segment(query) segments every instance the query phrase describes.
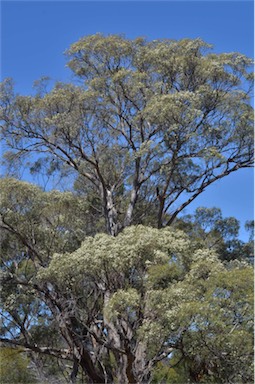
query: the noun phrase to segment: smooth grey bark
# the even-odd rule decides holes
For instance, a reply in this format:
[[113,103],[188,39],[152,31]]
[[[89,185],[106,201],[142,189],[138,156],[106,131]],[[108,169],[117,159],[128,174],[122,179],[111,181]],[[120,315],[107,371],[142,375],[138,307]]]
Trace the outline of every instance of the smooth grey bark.
[[107,233],[112,236],[117,236],[120,226],[118,223],[118,215],[117,211],[115,207],[113,195],[113,190],[107,189],[103,183],[100,187],[100,193],[104,208],[104,215],[106,226]]
[[130,201],[127,209],[126,214],[123,225],[124,228],[130,225],[131,225],[133,218],[133,214],[138,197],[139,193],[139,186],[137,185],[131,192]]

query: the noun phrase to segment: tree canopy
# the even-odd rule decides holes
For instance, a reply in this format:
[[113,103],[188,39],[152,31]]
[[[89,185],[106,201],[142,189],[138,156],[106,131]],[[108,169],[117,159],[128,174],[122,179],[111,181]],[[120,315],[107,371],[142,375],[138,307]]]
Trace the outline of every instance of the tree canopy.
[[[99,206],[105,219],[108,234],[115,235],[126,226],[141,221],[144,212],[138,208],[140,202],[157,210],[157,228],[172,223],[178,214],[213,182],[243,167],[251,167],[253,160],[253,110],[250,103],[250,89],[252,82],[250,68],[252,60],[238,53],[215,54],[210,52],[211,47],[200,39],[168,40],[157,40],[149,42],[141,38],[130,40],[118,35],[105,36],[98,34],[85,37],[73,44],[67,52],[68,64],[77,79],[77,84],[58,83],[49,91],[45,91],[45,79],[37,84],[37,93],[33,96],[14,95],[10,79],[3,82],[1,104],[3,133],[7,144],[12,150],[5,156],[13,163],[15,158],[33,153],[31,168],[38,171],[44,165],[49,172],[74,172],[76,178],[81,180],[100,198]],[[34,154],[38,155],[36,163]]]
[[[250,382],[252,377],[252,358],[253,270],[247,259],[220,260],[222,250],[218,246],[218,234],[210,233],[210,243],[193,224],[198,236],[187,234],[173,226],[160,229],[140,225],[127,227],[116,237],[101,233],[94,236],[86,236],[82,243],[83,232],[87,224],[79,218],[84,216],[79,207],[79,199],[71,194],[56,191],[44,192],[33,185],[12,179],[3,179],[1,183],[2,197],[1,206],[3,237],[2,279],[3,319],[1,341],[8,345],[15,345],[32,352],[32,360],[35,364],[34,374],[42,380],[52,382],[52,374],[45,369],[49,358],[62,362],[59,368],[50,362],[55,381],[62,382],[61,370],[75,382],[79,365],[89,382],[146,383],[157,379],[158,363],[173,370],[174,365],[186,367],[186,373],[177,380],[180,384],[184,378],[193,382],[204,381],[221,382]],[[218,210],[199,209],[199,225],[213,215],[221,216]],[[76,220],[70,222],[69,213],[74,212],[78,204]],[[42,356],[40,362],[33,354]]]
[[[238,239],[239,222],[233,217],[224,217],[218,208],[199,207],[193,215],[178,216],[184,209],[212,183],[243,167],[251,167],[253,152],[253,116],[250,102],[251,76],[251,60],[240,53],[214,54],[209,45],[199,39],[145,41],[142,37],[131,41],[120,35],[105,36],[99,34],[85,37],[74,43],[66,53],[74,78],[73,84],[58,83],[50,87],[45,78],[37,81],[34,95],[16,95],[11,79],[5,79],[1,85],[1,124],[4,147],[5,176],[0,179],[1,198],[0,203],[2,308],[1,336],[4,380],[8,382],[69,383],[163,383],[251,383],[253,376],[252,366],[253,302],[253,221],[246,222],[246,229],[251,233],[249,242],[245,243]],[[51,179],[62,179],[62,188],[54,190],[52,180],[47,186],[32,184],[33,176],[39,177],[43,173]],[[18,180],[18,169],[23,164],[27,169],[27,181]]]

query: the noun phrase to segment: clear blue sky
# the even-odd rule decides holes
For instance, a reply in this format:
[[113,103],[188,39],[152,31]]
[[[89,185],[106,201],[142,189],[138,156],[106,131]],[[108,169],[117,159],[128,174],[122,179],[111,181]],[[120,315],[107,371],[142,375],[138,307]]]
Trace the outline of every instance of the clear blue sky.
[[[78,1],[2,1],[2,30],[1,49],[2,53],[1,78],[13,77],[16,84],[16,90],[21,93],[30,94],[32,87],[33,81],[44,75],[50,76],[53,80],[71,81],[71,74],[65,66],[66,61],[63,53],[70,45],[82,36],[99,32],[107,34],[112,33],[123,33],[130,38],[144,36],[149,39],[166,38],[178,39],[187,37],[192,38],[200,37],[209,43],[213,44],[215,52],[229,52],[238,51],[253,58],[253,1],[205,1],[127,1],[101,1]],[[245,241],[246,237],[243,227],[245,221],[253,218],[253,171],[245,169],[237,172],[216,183],[209,188],[187,208],[186,213],[192,212],[197,206],[220,207],[225,216],[234,216],[241,221],[242,227],[240,235]]]

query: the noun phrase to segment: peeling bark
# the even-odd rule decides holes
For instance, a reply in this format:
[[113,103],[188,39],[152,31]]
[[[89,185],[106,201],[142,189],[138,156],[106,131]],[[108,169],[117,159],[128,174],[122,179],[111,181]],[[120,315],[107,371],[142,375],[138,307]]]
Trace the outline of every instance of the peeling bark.
[[114,204],[113,195],[112,191],[108,190],[106,190],[106,215],[107,229],[109,234],[113,236],[117,236],[119,230],[118,219],[118,215]]

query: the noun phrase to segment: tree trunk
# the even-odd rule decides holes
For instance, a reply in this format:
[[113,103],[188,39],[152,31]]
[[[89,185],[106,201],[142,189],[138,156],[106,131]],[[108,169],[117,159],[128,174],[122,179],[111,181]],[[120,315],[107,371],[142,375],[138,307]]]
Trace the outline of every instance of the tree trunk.
[[72,316],[65,312],[65,305],[62,300],[57,297],[57,294],[46,289],[44,293],[44,300],[58,321],[59,329],[61,334],[65,340],[68,345],[73,356],[73,360],[74,364],[73,371],[71,375],[71,380],[74,381],[77,374],[77,367],[76,362],[79,362],[79,365],[90,380],[91,383],[105,383],[105,378],[101,368],[96,366],[93,361],[90,352],[84,347],[83,342],[79,337],[74,329],[76,328],[76,319]]
[[[126,352],[125,346],[121,337],[121,335],[116,327],[110,319],[106,316],[104,316],[104,323],[107,328],[107,330],[109,337],[110,343],[116,348],[113,352],[116,363],[115,377],[117,383],[126,384],[132,383],[133,384],[135,383],[134,378],[132,371],[132,362]],[[110,299],[110,292],[106,290],[104,297],[104,304],[106,307]],[[122,350],[124,352],[118,352],[118,350]]]
[[137,384],[148,383],[149,383],[150,375],[150,369],[149,369],[147,364],[146,363],[146,346],[143,342],[139,342],[139,343],[136,349],[135,355],[135,359],[133,365],[133,369]]
[[161,229],[163,226],[163,218],[165,202],[165,196],[164,194],[160,194],[158,187],[157,190],[157,197],[159,201],[159,205],[157,221],[157,225],[158,229]]
[[112,191],[108,190],[107,191],[107,200],[106,204],[107,214],[107,229],[109,234],[113,236],[117,236],[119,230],[118,219],[118,215],[116,209],[114,205],[113,195]]
[[104,214],[106,225],[107,233],[112,236],[117,236],[117,235],[119,231],[120,227],[118,223],[118,216],[117,211],[115,207],[113,196],[113,191],[109,189],[107,189],[103,184],[100,189],[100,192],[103,203],[104,209]]
[[140,186],[136,185],[131,192],[131,195],[129,204],[127,209],[126,214],[123,225],[124,228],[130,225],[131,225],[133,217],[133,213],[138,196],[139,192],[139,187]]

